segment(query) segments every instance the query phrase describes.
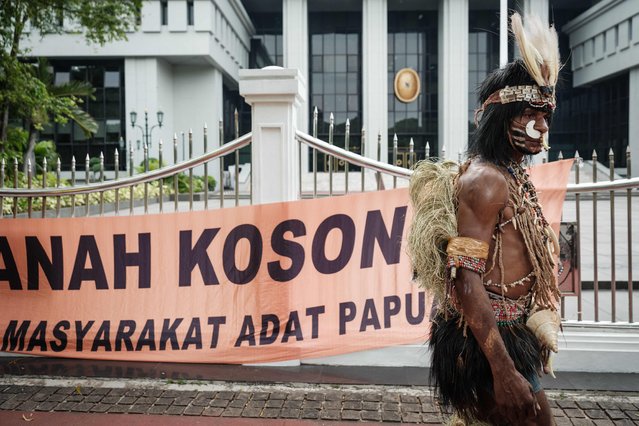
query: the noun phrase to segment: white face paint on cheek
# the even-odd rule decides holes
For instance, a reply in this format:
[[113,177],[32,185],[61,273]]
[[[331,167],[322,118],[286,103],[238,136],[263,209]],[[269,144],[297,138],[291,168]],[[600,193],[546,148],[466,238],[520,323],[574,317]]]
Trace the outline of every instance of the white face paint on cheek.
[[527,123],[526,128],[526,133],[530,138],[535,139],[539,139],[541,136],[541,132],[540,132],[534,128],[536,121],[532,120]]

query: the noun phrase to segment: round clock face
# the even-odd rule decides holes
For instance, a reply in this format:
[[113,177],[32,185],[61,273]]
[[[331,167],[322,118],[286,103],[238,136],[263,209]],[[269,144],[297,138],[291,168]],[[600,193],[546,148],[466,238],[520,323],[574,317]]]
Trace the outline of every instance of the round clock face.
[[415,70],[409,68],[405,68],[397,71],[394,81],[394,89],[396,97],[401,101],[405,103],[410,103],[416,99],[420,92],[420,80],[419,76]]

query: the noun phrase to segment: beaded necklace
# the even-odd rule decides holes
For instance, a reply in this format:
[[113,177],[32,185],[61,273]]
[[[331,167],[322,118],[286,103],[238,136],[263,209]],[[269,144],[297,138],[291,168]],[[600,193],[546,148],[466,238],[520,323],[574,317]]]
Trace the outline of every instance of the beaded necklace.
[[[548,237],[545,232],[548,223],[543,214],[535,188],[528,175],[519,163],[511,162],[506,168],[508,174],[506,179],[509,191],[509,203],[513,206],[514,216],[506,222],[499,221],[494,234],[495,244],[492,260],[492,266],[486,274],[498,266],[500,273],[499,282],[486,282],[486,286],[496,286],[500,288],[503,297],[510,288],[524,284],[535,277],[535,282],[531,290],[532,302],[542,308],[554,309],[554,304],[559,298],[559,293],[554,274],[554,261],[547,249]],[[504,272],[502,239],[503,227],[511,221],[515,229],[522,235],[533,270],[526,276],[511,283],[504,283]]]

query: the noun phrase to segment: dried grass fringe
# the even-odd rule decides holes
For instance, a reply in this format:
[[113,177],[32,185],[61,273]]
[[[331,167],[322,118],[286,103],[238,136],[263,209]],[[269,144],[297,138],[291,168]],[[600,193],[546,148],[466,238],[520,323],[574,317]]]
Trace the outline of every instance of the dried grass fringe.
[[446,288],[446,255],[445,250],[449,239],[457,235],[457,221],[456,214],[457,206],[455,180],[459,170],[459,164],[453,161],[434,162],[430,160],[424,160],[417,163],[409,184],[409,192],[413,210],[413,218],[408,236],[408,253],[417,276],[416,280],[421,287],[432,292],[440,300],[445,300]]

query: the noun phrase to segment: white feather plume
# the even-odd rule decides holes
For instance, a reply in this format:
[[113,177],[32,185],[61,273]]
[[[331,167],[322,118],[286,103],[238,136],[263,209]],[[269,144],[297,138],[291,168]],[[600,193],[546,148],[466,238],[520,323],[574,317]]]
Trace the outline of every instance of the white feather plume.
[[514,13],[511,18],[511,28],[516,40],[527,70],[539,86],[545,86],[554,87],[556,84],[560,67],[560,59],[557,34],[555,29],[552,25],[546,29],[537,15],[527,15],[524,24],[521,17],[518,13]]

